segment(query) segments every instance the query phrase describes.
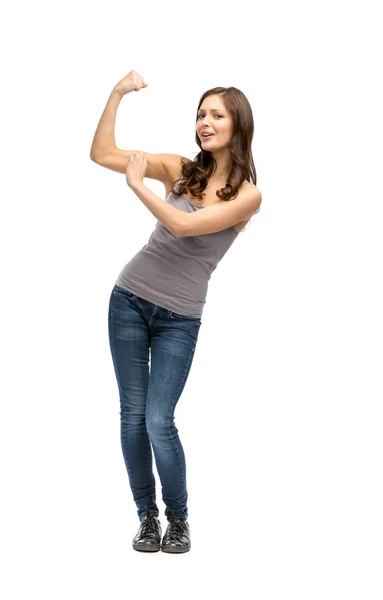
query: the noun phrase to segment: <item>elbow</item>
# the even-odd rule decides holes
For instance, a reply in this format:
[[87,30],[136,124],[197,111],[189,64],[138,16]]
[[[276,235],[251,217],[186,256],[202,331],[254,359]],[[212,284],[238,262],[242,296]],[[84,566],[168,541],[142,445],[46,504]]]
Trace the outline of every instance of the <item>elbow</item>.
[[102,164],[108,154],[108,152],[104,150],[101,149],[97,150],[91,147],[90,154],[90,159],[94,162],[98,164]]
[[101,157],[99,155],[95,155],[95,154],[91,152],[90,155],[90,159],[94,162],[98,164],[101,164]]

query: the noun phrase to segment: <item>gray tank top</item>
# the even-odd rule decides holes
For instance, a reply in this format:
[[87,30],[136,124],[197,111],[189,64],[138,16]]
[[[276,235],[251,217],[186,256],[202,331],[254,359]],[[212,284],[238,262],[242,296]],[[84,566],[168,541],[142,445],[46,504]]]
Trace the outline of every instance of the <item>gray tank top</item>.
[[[137,296],[169,310],[184,316],[201,318],[206,300],[209,280],[218,263],[226,253],[239,233],[232,226],[224,230],[208,234],[184,237],[175,237],[158,221],[147,243],[123,268],[116,281],[116,285],[125,288]],[[183,195],[177,198],[171,191],[165,201],[180,210],[190,213],[205,207],[192,203]]]

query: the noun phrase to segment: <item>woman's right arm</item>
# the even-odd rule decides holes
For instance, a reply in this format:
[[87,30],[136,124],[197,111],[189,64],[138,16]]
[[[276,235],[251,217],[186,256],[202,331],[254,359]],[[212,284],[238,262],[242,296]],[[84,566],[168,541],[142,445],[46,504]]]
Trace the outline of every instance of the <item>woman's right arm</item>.
[[97,127],[93,140],[90,153],[90,158],[95,162],[99,162],[107,154],[115,149],[116,149],[115,138],[115,125],[117,110],[121,100],[122,96],[120,92],[114,89],[110,95]]
[[[97,127],[93,140],[90,153],[91,160],[104,167],[126,175],[126,170],[130,157],[138,150],[122,150],[116,147],[115,140],[115,126],[117,110],[123,96],[128,94],[132,82],[132,72],[117,84],[110,95]],[[147,162],[147,169],[145,174],[145,178],[151,178],[161,181],[167,187],[172,186],[174,181],[180,176],[182,167],[180,155],[170,154],[152,154],[144,152]],[[136,91],[145,86],[142,79],[137,73],[133,78],[136,85]]]

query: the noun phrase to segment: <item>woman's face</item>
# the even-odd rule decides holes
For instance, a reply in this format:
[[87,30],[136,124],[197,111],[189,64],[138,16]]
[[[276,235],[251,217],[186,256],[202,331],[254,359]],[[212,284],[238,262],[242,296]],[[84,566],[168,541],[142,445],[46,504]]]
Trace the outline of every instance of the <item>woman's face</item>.
[[[202,148],[207,151],[213,152],[228,145],[231,139],[233,126],[231,116],[225,107],[223,100],[219,95],[210,95],[205,98],[200,107],[198,114],[196,125],[196,131],[201,143]],[[210,137],[203,137],[204,132],[212,134]]]

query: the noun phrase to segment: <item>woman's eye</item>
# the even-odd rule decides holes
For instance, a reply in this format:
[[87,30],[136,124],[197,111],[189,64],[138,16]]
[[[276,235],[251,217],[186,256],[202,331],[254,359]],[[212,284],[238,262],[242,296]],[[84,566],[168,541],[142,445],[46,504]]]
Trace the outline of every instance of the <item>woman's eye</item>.
[[[223,115],[214,115],[219,117],[222,118],[223,118]],[[204,116],[200,114],[198,118],[202,117]]]

